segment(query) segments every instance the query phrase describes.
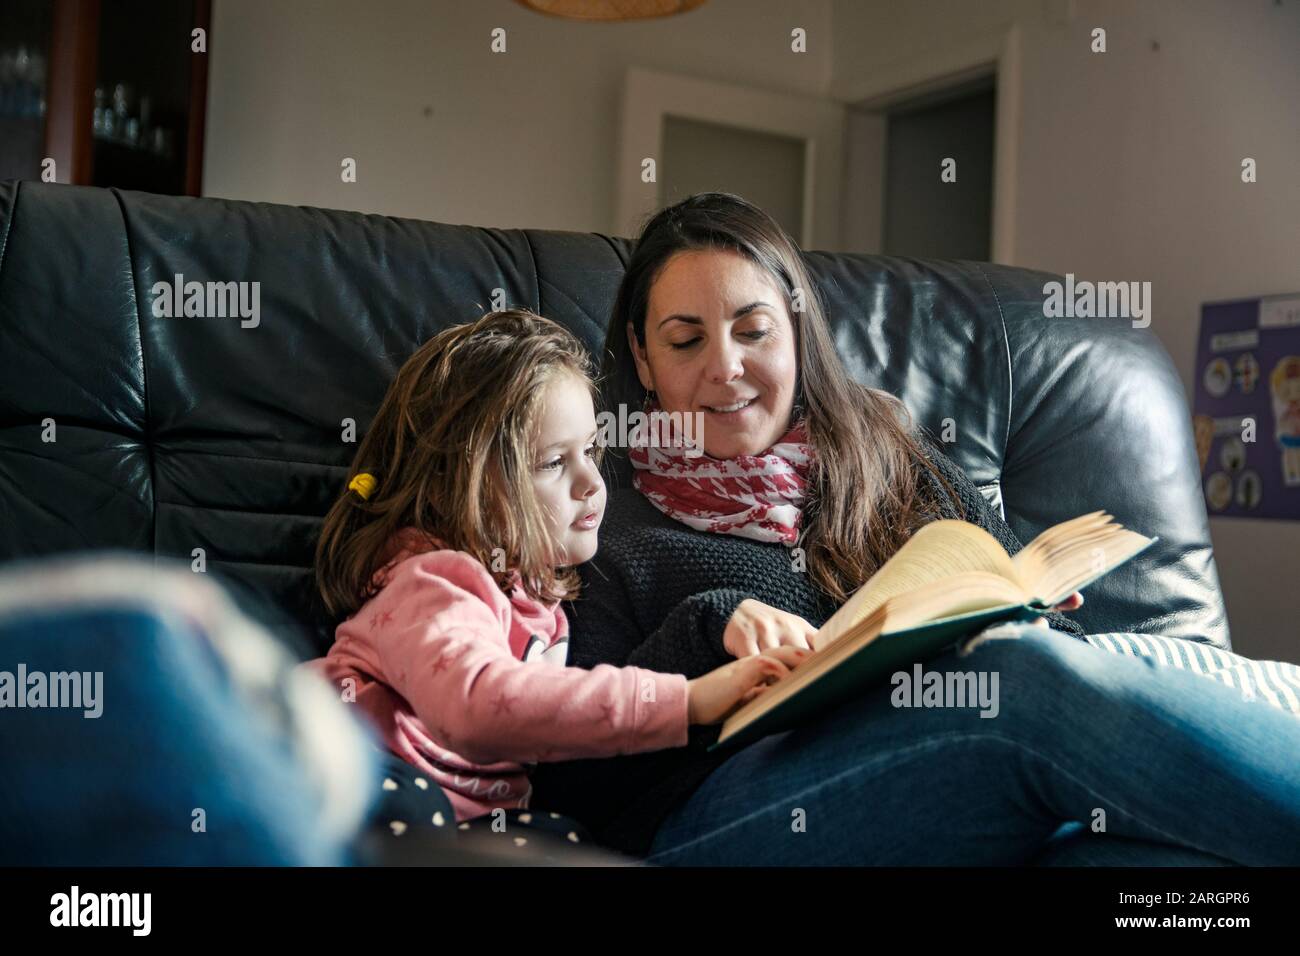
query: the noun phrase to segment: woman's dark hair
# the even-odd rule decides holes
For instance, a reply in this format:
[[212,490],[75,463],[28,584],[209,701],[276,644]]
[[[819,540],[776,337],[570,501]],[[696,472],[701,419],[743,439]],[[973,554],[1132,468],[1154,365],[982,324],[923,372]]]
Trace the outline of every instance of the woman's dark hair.
[[[913,436],[911,416],[901,401],[889,393],[855,382],[837,357],[822,303],[797,245],[769,215],[738,196],[715,191],[692,196],[658,212],[641,229],[620,286],[605,339],[602,376],[608,401],[639,409],[647,395],[638,377],[627,334],[629,326],[643,348],[650,290],[671,257],[686,251],[720,250],[740,253],[769,275],[782,293],[795,330],[798,366],[794,403],[796,416],[803,415],[815,457],[800,538],[814,584],[837,601],[842,601],[874,573],[919,527],[945,514],[932,484],[923,480],[919,468],[927,469],[945,491],[958,516],[965,517],[960,501]],[[794,310],[795,297],[802,290],[802,310]]]

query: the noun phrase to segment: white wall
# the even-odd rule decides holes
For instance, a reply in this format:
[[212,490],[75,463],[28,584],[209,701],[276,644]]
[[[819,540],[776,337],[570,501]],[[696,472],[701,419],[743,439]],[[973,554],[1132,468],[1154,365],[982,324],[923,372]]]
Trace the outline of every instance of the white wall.
[[[618,170],[622,82],[626,66],[636,65],[779,92],[823,96],[830,80],[830,0],[711,0],[700,9],[663,20],[607,24],[565,21],[531,12],[509,0],[311,0],[219,0],[214,4],[203,194],[338,208],[454,223],[627,233],[615,224],[616,175],[639,176],[640,169]],[[358,182],[341,183],[339,163],[346,156],[358,161]],[[808,32],[808,52],[791,53],[789,32],[799,26]],[[506,28],[507,53],[490,52],[491,30]]]
[[[957,0],[836,0],[832,94],[851,99],[892,71],[910,80],[916,62],[944,62],[950,52],[984,45],[990,50],[1014,23],[1020,29],[1019,119],[1016,164],[1013,263],[1085,278],[1152,281],[1153,328],[1173,357],[1190,399],[1201,302],[1300,290],[1300,2],[1263,0],[988,0],[976,4]],[[1252,656],[1300,661],[1300,629],[1295,625],[1300,567],[1300,522],[1211,518],[1211,529],[1235,647]],[[1248,155],[1258,160],[1259,182],[1248,186],[1240,180],[1240,161]],[[1090,53],[1090,31],[1097,26],[1107,29],[1108,53]]]

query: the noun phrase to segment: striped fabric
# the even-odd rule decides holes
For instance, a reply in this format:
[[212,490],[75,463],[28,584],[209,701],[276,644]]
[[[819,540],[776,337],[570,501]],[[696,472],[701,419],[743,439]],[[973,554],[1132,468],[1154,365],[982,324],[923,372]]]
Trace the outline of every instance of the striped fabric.
[[1156,659],[1162,665],[1178,667],[1224,683],[1240,692],[1244,698],[1260,700],[1300,717],[1300,666],[1284,662],[1255,660],[1192,641],[1145,634],[1125,633],[1099,633],[1087,635],[1085,639],[1094,646],[1111,653]]

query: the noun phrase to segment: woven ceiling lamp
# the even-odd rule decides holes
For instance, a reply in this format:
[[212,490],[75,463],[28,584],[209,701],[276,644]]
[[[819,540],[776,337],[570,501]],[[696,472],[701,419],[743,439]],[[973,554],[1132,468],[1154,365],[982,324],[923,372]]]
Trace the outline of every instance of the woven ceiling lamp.
[[612,21],[656,18],[686,12],[701,6],[706,0],[515,0],[520,4],[532,10],[559,17],[598,21]]

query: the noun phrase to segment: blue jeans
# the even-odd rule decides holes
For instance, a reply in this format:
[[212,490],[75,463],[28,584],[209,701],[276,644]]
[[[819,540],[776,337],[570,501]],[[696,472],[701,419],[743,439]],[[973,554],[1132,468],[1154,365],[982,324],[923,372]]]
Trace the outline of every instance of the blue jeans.
[[1148,659],[1112,654],[1042,626],[1019,624],[995,628],[925,664],[924,671],[985,673],[986,687],[996,687],[998,708],[894,706],[918,700],[892,681],[844,704],[814,722],[760,740],[731,756],[661,825],[645,862],[656,865],[874,864],[879,865],[1294,865],[1300,863],[1300,719],[1211,679]]
[[[296,660],[231,604],[216,584],[186,570],[158,570],[136,558],[97,558],[83,563],[50,561],[6,567],[0,579],[0,679],[13,694],[0,687],[0,760],[6,779],[0,789],[0,865],[335,865],[354,862],[351,841],[375,793],[380,760],[369,735],[325,684],[292,673]],[[57,674],[79,676],[78,685],[64,678],[58,699],[50,692]],[[21,696],[15,691],[20,669],[30,686]]]

